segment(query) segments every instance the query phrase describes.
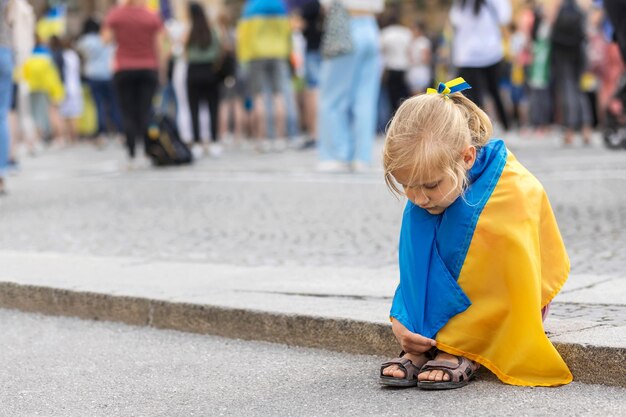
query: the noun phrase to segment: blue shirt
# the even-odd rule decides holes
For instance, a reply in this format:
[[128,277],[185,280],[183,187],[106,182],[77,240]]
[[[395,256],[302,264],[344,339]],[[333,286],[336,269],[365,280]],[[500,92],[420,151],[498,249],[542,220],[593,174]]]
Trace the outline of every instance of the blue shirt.
[[84,35],[79,41],[77,46],[85,60],[84,72],[86,77],[93,80],[104,81],[112,79],[112,61],[114,54],[114,47],[103,42],[99,34],[94,33]]

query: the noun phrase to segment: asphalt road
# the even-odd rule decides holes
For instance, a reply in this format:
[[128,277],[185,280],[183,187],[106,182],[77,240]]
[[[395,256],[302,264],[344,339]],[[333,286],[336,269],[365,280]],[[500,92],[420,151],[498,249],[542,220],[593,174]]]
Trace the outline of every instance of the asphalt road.
[[575,383],[559,388],[524,388],[507,386],[485,375],[463,389],[445,392],[424,392],[416,389],[394,390],[381,388],[377,382],[378,366],[385,358],[351,355],[265,343],[249,342],[109,323],[33,315],[7,310],[0,311],[0,417],[171,416],[517,416],[565,415],[570,416],[626,416],[626,389]]

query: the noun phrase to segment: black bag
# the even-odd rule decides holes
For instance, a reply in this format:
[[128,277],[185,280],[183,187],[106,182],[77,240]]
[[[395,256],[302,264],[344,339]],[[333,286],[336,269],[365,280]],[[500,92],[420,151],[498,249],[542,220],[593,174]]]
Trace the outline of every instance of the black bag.
[[169,116],[162,114],[155,114],[152,118],[145,135],[147,154],[154,164],[158,166],[187,164],[192,162],[193,158],[189,148],[180,138],[176,124]]
[[577,48],[581,46],[585,39],[585,18],[583,13],[576,3],[576,0],[565,0],[560,8],[556,19],[553,25],[551,38],[553,45],[558,46],[573,48]]

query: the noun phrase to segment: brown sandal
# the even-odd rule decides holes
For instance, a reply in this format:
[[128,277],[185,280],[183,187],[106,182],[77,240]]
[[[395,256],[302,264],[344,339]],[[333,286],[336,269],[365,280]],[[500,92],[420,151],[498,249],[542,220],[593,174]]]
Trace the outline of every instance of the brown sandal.
[[476,371],[480,368],[479,364],[464,357],[460,356],[457,359],[459,364],[455,364],[448,361],[434,360],[427,362],[421,369],[419,373],[436,370],[440,370],[449,375],[450,380],[446,381],[418,381],[418,388],[428,390],[439,390],[454,389],[462,387],[468,384],[475,376]]
[[[399,387],[414,387],[418,385],[417,375],[420,371],[420,367],[429,359],[426,355],[423,362],[415,364],[407,358],[403,357],[405,352],[401,352],[400,356],[382,364],[380,370],[380,384],[388,386]],[[404,371],[405,375],[403,378],[399,378],[391,376],[383,375],[383,370],[392,365],[397,365],[400,369]]]

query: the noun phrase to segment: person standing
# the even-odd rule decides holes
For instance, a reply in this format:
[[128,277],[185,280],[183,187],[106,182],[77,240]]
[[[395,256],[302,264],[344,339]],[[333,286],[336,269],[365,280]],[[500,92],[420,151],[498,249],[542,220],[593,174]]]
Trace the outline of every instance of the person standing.
[[30,55],[24,62],[20,69],[21,77],[25,83],[29,92],[29,110],[36,126],[38,135],[50,142],[51,146],[63,147],[64,140],[60,135],[63,130],[58,108],[65,96],[64,88],[59,73],[48,48],[37,36],[35,46]]
[[[73,50],[69,39],[61,39],[54,34],[50,39],[50,43],[54,59],[62,81],[64,86],[65,94],[64,100],[60,103],[59,112],[62,119],[62,128],[63,136],[72,144],[78,140],[78,120],[83,112],[83,101],[81,77],[80,71],[81,67],[80,59],[77,53]],[[57,62],[57,56],[61,63]]]
[[381,30],[381,47],[383,59],[385,67],[385,74],[383,78],[385,84],[389,95],[392,116],[400,105],[410,94],[409,87],[406,80],[408,71],[410,67],[410,52],[413,35],[409,28],[401,24],[397,16],[393,15],[388,21],[388,25]]
[[211,144],[208,150],[212,156],[219,156],[222,150],[218,142],[219,108],[221,82],[217,72],[220,59],[221,47],[217,32],[211,27],[203,8],[200,4],[193,2],[189,4],[189,14],[191,26],[186,45],[186,52],[188,64],[187,83],[187,93],[192,122],[194,143],[192,150],[195,159],[201,158],[203,151],[201,144],[200,125],[199,114],[201,101],[206,101],[209,108],[210,118]]
[[13,57],[11,40],[12,36],[11,27],[12,23],[9,19],[11,6],[13,2],[10,0],[0,2],[0,195],[5,194],[6,190],[5,177],[8,166],[10,143],[8,120],[8,113],[10,108],[12,95]]
[[12,39],[14,64],[18,71],[14,72],[15,96],[12,105],[13,120],[11,132],[11,156],[15,163],[18,164],[18,145],[26,145],[29,154],[34,156],[41,147],[40,139],[36,131],[36,127],[30,109],[29,90],[20,70],[32,52],[35,45],[35,38],[31,36],[23,36],[24,33],[34,33],[36,20],[34,10],[27,0],[13,0],[10,19],[13,25],[13,35]]
[[117,90],[127,144],[129,161],[128,167],[132,169],[136,164],[135,144],[137,137],[142,136],[147,129],[152,101],[154,95],[158,86],[160,64],[159,57],[163,34],[163,24],[159,16],[147,8],[144,0],[128,0],[109,11],[105,20],[102,35],[105,42],[115,41],[117,45],[114,61],[114,82]]
[[247,116],[244,106],[244,101],[246,97],[246,90],[245,81],[238,61],[236,57],[236,31],[230,14],[223,11],[218,18],[221,37],[221,44],[224,49],[224,63],[228,63],[231,67],[231,74],[227,75],[224,80],[221,93],[219,118],[220,118],[218,135],[222,139],[231,132],[231,121],[232,123],[232,137],[236,146],[241,145],[247,123]]
[[[350,34],[353,47],[350,53],[323,60],[320,77],[320,105],[318,117],[318,125],[319,139],[318,170],[324,172],[341,172],[351,169],[358,172],[370,170],[372,158],[372,148],[375,136],[377,105],[380,88],[380,72],[379,29],[374,15],[383,11],[384,0],[332,0],[340,2],[350,15]],[[331,0],[324,0],[321,4],[328,6]]]
[[83,28],[83,33],[78,42],[77,47],[84,59],[84,74],[90,89],[91,94],[95,103],[97,115],[97,141],[100,146],[104,140],[103,136],[107,131],[107,120],[111,122],[116,132],[122,132],[123,128],[113,82],[112,66],[114,51],[113,45],[105,44],[100,36],[100,23],[94,19],[90,18],[85,21]]
[[510,0],[455,0],[450,10],[449,17],[454,30],[454,36],[452,46],[452,63],[458,70],[458,75],[466,80],[473,88],[464,94],[481,108],[484,96],[487,92],[493,100],[499,120],[505,131],[509,129],[509,120],[500,94],[498,85],[500,78],[501,61],[504,57],[501,28],[510,22],[512,13]]
[[[282,0],[248,0],[244,7],[242,15],[237,27],[237,54],[239,61],[246,66],[248,85],[253,102],[253,111],[256,128],[255,136],[259,139],[268,135],[265,119],[264,91],[270,91],[273,98],[272,115],[274,119],[274,132],[279,142],[283,142],[286,134],[285,97],[283,87],[290,77],[288,60],[291,48],[291,30],[285,5]],[[267,148],[267,144],[263,143],[261,149]]]
[[586,58],[584,48],[584,43],[586,39],[586,31],[585,16],[575,0],[563,0],[555,3],[555,12],[551,17],[552,24],[551,33],[551,62],[552,76],[555,81],[557,103],[562,124],[565,129],[563,141],[565,145],[572,145],[575,131],[581,131],[585,144],[590,144],[592,116],[589,101],[580,88],[580,81],[586,66]]
[[304,25],[302,33],[306,41],[305,66],[305,77],[306,87],[304,103],[304,119],[308,137],[302,145],[301,149],[308,149],[316,147],[317,132],[316,125],[318,102],[318,91],[321,60],[320,46],[321,42],[323,23],[323,15],[320,4],[318,0],[314,0],[308,2],[301,7],[300,12]]
[[432,76],[431,71],[431,55],[432,45],[430,39],[425,35],[424,24],[420,21],[416,21],[413,26],[413,39],[409,48],[410,68],[407,74],[407,82],[412,94],[416,94],[424,92],[431,83]]

